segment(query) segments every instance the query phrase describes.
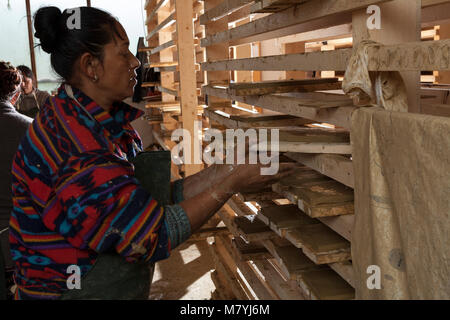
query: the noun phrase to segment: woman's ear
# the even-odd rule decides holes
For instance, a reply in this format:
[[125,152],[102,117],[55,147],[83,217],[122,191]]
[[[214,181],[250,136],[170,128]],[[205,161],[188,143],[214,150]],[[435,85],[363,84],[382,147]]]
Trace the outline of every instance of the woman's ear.
[[80,70],[82,75],[86,77],[90,80],[94,82],[97,82],[99,78],[99,66],[101,65],[99,59],[95,57],[92,54],[88,53],[84,53],[80,58]]

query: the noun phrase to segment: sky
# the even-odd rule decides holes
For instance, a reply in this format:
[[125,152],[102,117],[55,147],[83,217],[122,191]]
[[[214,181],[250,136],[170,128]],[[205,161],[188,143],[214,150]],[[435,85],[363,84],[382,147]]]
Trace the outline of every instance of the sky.
[[[31,67],[29,50],[25,0],[0,0],[0,60],[8,61],[17,66],[23,64]],[[143,17],[145,0],[91,0],[92,6],[100,8],[109,12],[121,22],[128,34],[130,41],[130,48],[131,52],[136,53],[138,38],[144,36],[144,22],[145,17]],[[38,47],[35,48],[37,71],[37,76],[39,80],[46,79],[58,79],[58,77],[51,68],[49,55]],[[39,7],[50,5],[56,6],[63,10],[69,8],[87,5],[85,0],[30,0],[32,16]],[[38,39],[34,38],[35,46],[38,42]]]

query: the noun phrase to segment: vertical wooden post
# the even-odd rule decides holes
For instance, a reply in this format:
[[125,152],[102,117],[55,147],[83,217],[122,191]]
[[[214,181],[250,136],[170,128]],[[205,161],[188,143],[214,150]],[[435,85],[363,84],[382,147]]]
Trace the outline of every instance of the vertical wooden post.
[[91,0],[87,0],[87,7],[91,7]]
[[[157,24],[161,23],[169,17],[173,9],[171,3],[167,2],[164,6],[160,7],[157,13]],[[174,60],[172,50],[161,50],[156,56],[159,56],[159,61],[153,59],[155,56],[151,56],[150,61],[151,63],[158,62],[173,62]],[[174,84],[174,72],[161,72],[161,86],[167,88],[173,88]],[[161,31],[159,31],[157,37],[158,45],[161,45],[168,42],[168,41],[172,40],[172,32],[168,28]],[[162,102],[168,102],[175,101],[175,96],[162,92]]]
[[191,139],[191,164],[185,164],[186,177],[196,173],[201,169],[201,164],[193,164],[196,157],[201,163],[201,154],[198,154],[195,158],[195,153],[201,151],[197,150],[198,142],[198,134],[195,130],[195,122],[197,119],[197,109],[198,103],[196,79],[195,62],[194,34],[193,25],[193,6],[192,1],[180,0],[176,0],[175,4],[177,16],[176,21],[177,29],[178,59],[180,78],[180,91],[179,91],[182,115],[183,128],[189,132]]
[[[441,24],[438,31],[439,32],[438,39],[439,40],[450,39],[450,24]],[[438,71],[437,74],[437,79],[436,79],[439,84],[450,84],[450,71]]]
[[[220,43],[206,47],[206,62],[229,59],[229,43]],[[231,75],[230,71],[207,71],[207,81],[208,85],[229,85]],[[205,26],[205,32],[206,36],[212,35],[222,31],[228,30],[228,17],[225,16],[215,21],[209,21]],[[217,97],[212,96],[208,96],[208,108],[220,109],[226,111],[231,111],[231,101]],[[220,4],[223,0],[209,0],[204,2],[206,12]]]
[[26,5],[26,9],[27,19],[28,29],[29,47],[30,51],[31,67],[36,79],[36,88],[38,87],[36,63],[34,48],[33,31],[31,16],[30,1],[31,0],[25,0]]
[[[368,30],[367,25],[367,20],[369,17],[365,9],[353,14],[353,46],[356,47],[363,39],[369,39],[386,45],[407,42],[421,41],[421,0],[394,0],[380,5],[381,13],[381,30]],[[409,110],[403,110],[406,112],[420,113],[420,71],[410,71],[406,72],[400,72],[405,83],[408,95],[408,104]]]

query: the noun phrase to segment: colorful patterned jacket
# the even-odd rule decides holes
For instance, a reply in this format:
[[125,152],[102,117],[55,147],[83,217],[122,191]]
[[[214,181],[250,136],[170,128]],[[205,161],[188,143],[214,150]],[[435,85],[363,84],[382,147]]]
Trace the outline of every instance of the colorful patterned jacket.
[[161,207],[139,184],[134,175],[134,167],[127,160],[136,156],[136,146],[142,148],[141,140],[130,123],[144,113],[122,102],[114,104],[111,110],[107,112],[79,90],[73,89],[74,96],[84,109],[71,99],[62,84],[56,97],[49,99],[41,109],[21,144],[13,162],[13,210],[10,222],[10,240],[12,257],[16,265],[15,281],[18,287],[15,299],[58,299],[67,288],[66,281],[69,276],[67,270],[70,265],[80,266],[82,276],[90,270],[100,253],[114,251],[123,256],[128,262],[147,261],[151,263],[169,257],[170,250],[186,239],[190,231],[187,218],[181,208]]

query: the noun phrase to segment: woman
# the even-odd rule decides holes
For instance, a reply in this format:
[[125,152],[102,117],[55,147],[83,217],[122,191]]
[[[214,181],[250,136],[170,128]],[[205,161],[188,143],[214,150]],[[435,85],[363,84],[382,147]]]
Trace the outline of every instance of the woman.
[[[8,284],[12,281],[11,270],[14,266],[13,262],[10,255],[8,231],[9,221],[12,209],[11,184],[11,169],[13,158],[16,152],[20,142],[32,121],[32,119],[18,113],[11,103],[18,98],[20,94],[21,76],[18,70],[10,64],[6,62],[0,61],[0,143],[2,154],[0,158],[0,263],[7,270],[6,280]],[[5,290],[6,285],[0,281],[0,291]],[[4,270],[0,270],[0,274],[1,280],[4,280]],[[5,295],[0,293],[0,297]]]
[[[67,24],[70,14],[53,7],[43,7],[36,12],[34,26],[42,49],[50,54],[53,68],[65,80],[57,94],[42,107],[20,147],[13,165],[13,192],[14,208],[11,220],[10,240],[13,258],[16,264],[17,299],[100,298],[118,299],[123,298],[147,298],[151,275],[149,269],[156,261],[167,258],[170,252],[204,224],[235,192],[257,190],[290,171],[292,167],[283,167],[278,176],[261,177],[259,165],[213,166],[183,181],[178,181],[173,192],[180,203],[162,206],[139,184],[130,162],[141,149],[141,141],[129,123],[143,113],[121,102],[132,95],[136,80],[136,69],[141,65],[128,49],[129,41],[125,31],[117,20],[101,10],[85,7],[80,8],[81,28],[68,29]],[[81,290],[67,290],[68,268],[75,265],[81,272]]]
[[23,80],[22,83],[22,90],[23,92],[21,96],[18,100],[15,106],[19,112],[29,117],[34,118],[42,105],[46,102],[47,98],[50,96],[47,91],[42,91],[36,88],[36,79],[31,69],[26,66],[22,65],[16,68],[21,72]]

